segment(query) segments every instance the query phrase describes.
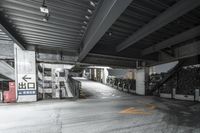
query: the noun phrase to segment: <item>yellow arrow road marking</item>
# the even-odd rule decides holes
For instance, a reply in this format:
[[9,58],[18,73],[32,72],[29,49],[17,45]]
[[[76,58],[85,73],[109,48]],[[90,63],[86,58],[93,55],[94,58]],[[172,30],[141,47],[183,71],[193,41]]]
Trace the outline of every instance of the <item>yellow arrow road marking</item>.
[[157,107],[153,104],[147,104],[146,107],[151,110],[153,110]]
[[131,107],[126,109],[125,109],[119,112],[119,113],[124,114],[136,114],[145,115],[149,115],[153,113],[142,111],[144,110],[133,108],[135,107]]

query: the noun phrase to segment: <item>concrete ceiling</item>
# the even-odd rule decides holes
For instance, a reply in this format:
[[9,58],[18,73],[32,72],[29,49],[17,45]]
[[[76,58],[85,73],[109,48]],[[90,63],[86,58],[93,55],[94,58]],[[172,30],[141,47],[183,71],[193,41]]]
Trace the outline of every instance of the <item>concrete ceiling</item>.
[[[7,44],[11,44],[14,42],[24,49],[29,49],[32,47],[37,50],[38,57],[38,61],[61,62],[63,63],[69,61],[73,64],[78,62],[83,63],[107,65],[117,65],[122,66],[137,67],[138,62],[145,62],[150,65],[153,63],[166,62],[193,56],[199,55],[200,17],[200,0],[194,0],[114,0],[58,0],[56,1],[46,0],[45,4],[51,13],[47,22],[43,22],[44,14],[39,11],[44,1],[42,0],[0,0],[0,39],[1,47]],[[4,58],[9,57],[9,56],[0,55]]]

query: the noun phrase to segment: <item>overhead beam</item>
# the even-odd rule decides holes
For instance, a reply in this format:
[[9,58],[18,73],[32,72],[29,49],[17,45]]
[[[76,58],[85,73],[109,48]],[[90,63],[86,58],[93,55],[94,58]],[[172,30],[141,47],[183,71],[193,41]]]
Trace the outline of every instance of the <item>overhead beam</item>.
[[4,17],[2,17],[3,12],[0,12],[1,13],[0,18],[0,29],[8,35],[21,49],[25,50],[25,48],[24,43],[21,39],[16,33],[16,31],[15,31],[11,28],[11,24],[10,24],[6,21]]
[[199,41],[193,42],[187,45],[182,46],[175,49],[175,58],[179,59],[186,58],[198,55],[200,54],[200,39]]
[[132,1],[133,0],[103,0],[101,4],[96,13],[96,15],[93,20],[86,33],[86,35],[83,41],[83,48],[79,56],[79,61],[82,61],[90,51],[96,44],[105,33],[111,26],[116,20],[123,12],[128,6]]
[[160,49],[164,49],[170,47],[174,45],[188,40],[196,37],[200,35],[200,26],[197,26],[197,27],[190,29],[182,33],[168,39],[161,42],[150,47],[145,49],[142,51],[142,55],[146,55],[162,50]]
[[133,45],[140,40],[154,32],[164,26],[173,21],[179,17],[185,14],[195,8],[199,6],[200,4],[200,0],[181,0],[175,4],[167,9],[167,10],[162,13],[157,17],[144,26],[139,30],[133,34],[127,39],[123,42],[117,46],[116,51],[119,52],[123,50],[132,45]]
[[94,65],[104,66],[117,67],[133,68],[136,68],[136,64],[137,60],[133,60],[135,59],[121,57],[111,56],[96,54],[88,54],[86,58],[84,58],[84,59],[81,63],[81,64]]
[[62,51],[63,52],[67,55],[78,56],[78,50],[68,49],[70,48],[66,48],[54,46],[47,45],[49,46],[39,45],[35,45],[37,50],[37,52],[42,53],[50,53],[58,51]]
[[69,56],[64,54],[66,53],[62,53],[58,52],[57,54],[53,53],[43,53],[37,52],[37,60],[36,58],[37,62],[53,63],[62,63],[60,64],[66,63],[75,64],[77,62],[77,58],[79,57],[75,56]]
[[93,53],[89,53],[88,56],[98,57],[105,58],[115,59],[122,60],[132,61],[136,61],[140,60],[141,61],[145,61],[141,59],[137,59],[135,58],[136,59],[132,58],[125,57],[115,56],[109,55],[99,54]]
[[59,64],[72,64],[73,65],[77,63],[75,61],[71,61],[59,60],[43,59],[38,58],[35,60],[39,63],[46,63]]
[[200,55],[200,41],[195,41],[197,42],[193,42],[183,46],[175,48],[174,51],[174,57],[166,56],[166,54],[164,54],[161,52],[159,52],[159,61],[158,61],[154,63],[150,63],[149,65],[151,66],[161,64],[170,62],[175,61],[182,59],[183,59],[195,56]]

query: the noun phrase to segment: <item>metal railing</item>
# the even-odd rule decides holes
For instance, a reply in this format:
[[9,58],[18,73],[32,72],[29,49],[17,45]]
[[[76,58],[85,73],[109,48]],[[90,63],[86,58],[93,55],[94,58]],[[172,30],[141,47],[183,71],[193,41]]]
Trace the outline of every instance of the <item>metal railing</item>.
[[107,84],[119,90],[130,93],[135,93],[136,89],[136,81],[133,79],[124,79],[112,77],[108,77],[107,80]]
[[80,81],[73,78],[74,77],[69,76],[68,79],[68,81],[69,87],[71,91],[74,98],[74,99],[78,99],[80,97],[81,83]]

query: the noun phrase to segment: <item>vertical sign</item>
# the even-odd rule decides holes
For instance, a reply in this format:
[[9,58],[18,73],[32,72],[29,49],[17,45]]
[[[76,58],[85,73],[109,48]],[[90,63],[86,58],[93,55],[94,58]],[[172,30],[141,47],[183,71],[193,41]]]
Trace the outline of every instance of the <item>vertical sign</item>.
[[23,50],[15,44],[14,50],[15,54],[15,77],[17,98],[17,102],[26,102],[37,101],[36,83],[36,64],[35,55],[35,51],[29,51]]

